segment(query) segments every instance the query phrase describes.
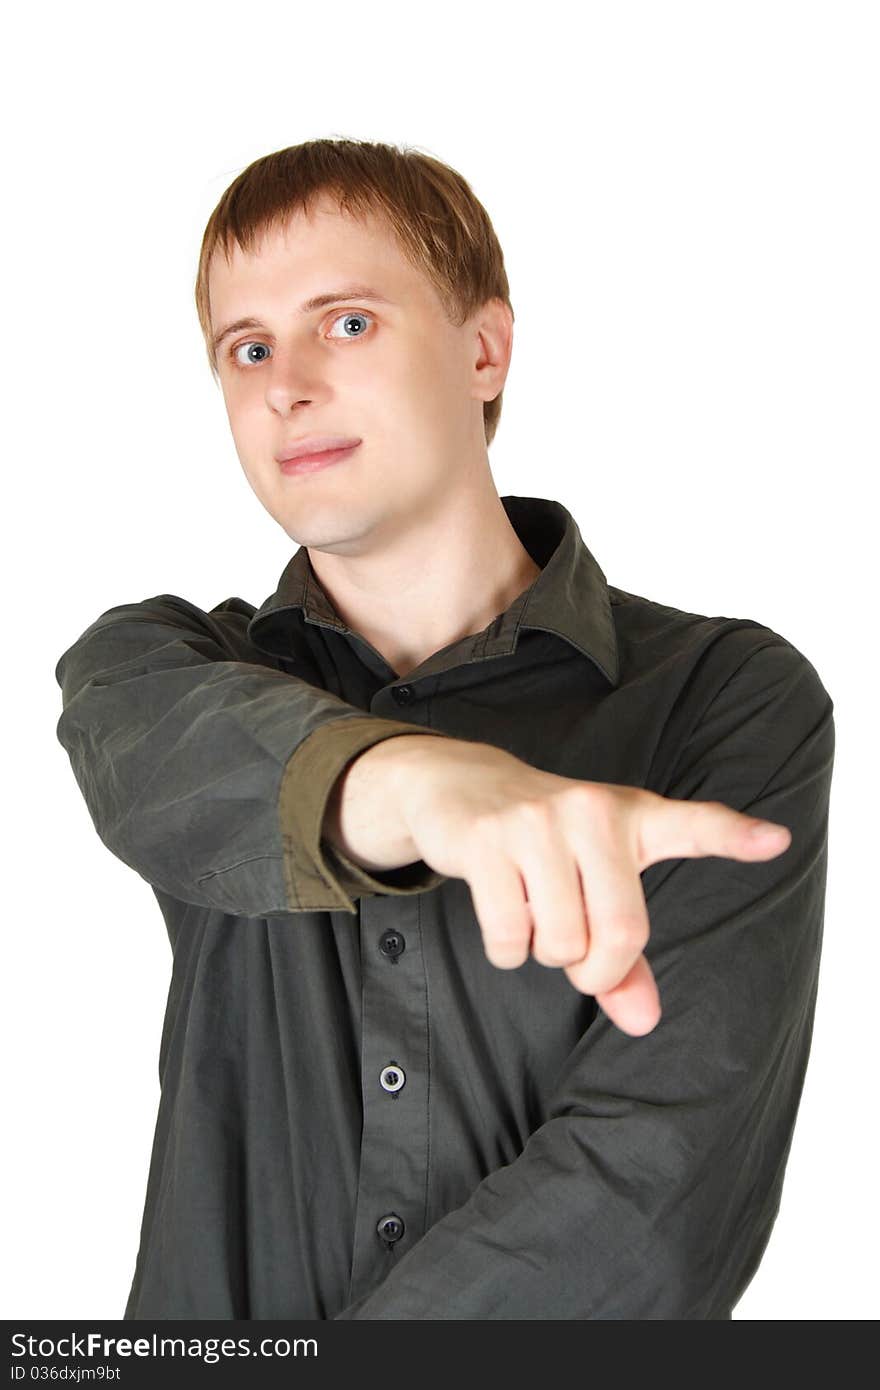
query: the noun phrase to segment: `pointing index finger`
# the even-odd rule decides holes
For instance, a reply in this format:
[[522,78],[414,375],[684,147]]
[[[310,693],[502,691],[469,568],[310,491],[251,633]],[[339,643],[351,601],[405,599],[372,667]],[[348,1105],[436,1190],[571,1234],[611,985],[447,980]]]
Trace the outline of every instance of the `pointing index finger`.
[[774,857],[788,848],[791,842],[791,832],[785,825],[758,819],[720,802],[670,798],[653,793],[647,805],[640,810],[639,843],[641,868],[666,859],[717,856],[745,862],[762,860]]

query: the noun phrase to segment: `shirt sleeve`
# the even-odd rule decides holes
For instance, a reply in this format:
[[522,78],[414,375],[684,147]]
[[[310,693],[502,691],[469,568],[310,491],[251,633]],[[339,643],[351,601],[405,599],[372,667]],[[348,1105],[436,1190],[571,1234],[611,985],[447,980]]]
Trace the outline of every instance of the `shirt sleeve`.
[[664,796],[718,801],[791,828],[789,850],[765,862],[748,864],[718,857],[669,860],[651,866],[641,875],[652,929],[645,953],[658,983],[663,1015],[654,1030],[641,1038],[623,1034],[598,1007],[559,1077],[545,1117],[514,1161],[487,1175],[465,1203],[434,1224],[374,1290],[335,1315],[341,1319],[723,1319],[729,1315],[756,1271],[776,1218],[811,1042],[823,927],[829,805],[834,749],[833,704],[812,665],[777,634],[777,640],[753,652],[713,700],[680,755]]
[[54,669],[64,705],[56,730],[102,843],[150,884],[186,902],[245,916],[277,916],[297,911],[334,909],[357,913],[352,897],[423,892],[444,880],[423,861],[382,872],[367,871],[320,836],[324,812],[334,782],[354,756],[384,739],[415,733],[448,737],[441,731],[371,715],[306,680],[254,661],[240,622],[239,600],[230,600],[207,613],[177,595],[162,595],[104,611],[61,656]]

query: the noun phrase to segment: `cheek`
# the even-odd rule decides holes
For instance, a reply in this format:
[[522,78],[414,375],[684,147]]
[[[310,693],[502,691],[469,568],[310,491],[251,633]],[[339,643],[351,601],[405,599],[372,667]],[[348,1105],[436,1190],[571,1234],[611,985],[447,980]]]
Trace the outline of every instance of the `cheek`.
[[399,359],[394,368],[394,377],[403,408],[411,414],[423,419],[428,416],[444,419],[461,398],[463,389],[460,362],[446,350],[442,341],[431,350],[423,344],[414,345],[411,351]]
[[258,391],[251,382],[245,382],[226,389],[224,395],[227,416],[233,436],[237,444],[247,447],[249,443],[253,446],[272,424],[266,408],[265,394]]
[[236,424],[243,418],[247,393],[243,392],[239,384],[225,377],[222,382],[222,390],[225,409],[231,425],[235,428]]

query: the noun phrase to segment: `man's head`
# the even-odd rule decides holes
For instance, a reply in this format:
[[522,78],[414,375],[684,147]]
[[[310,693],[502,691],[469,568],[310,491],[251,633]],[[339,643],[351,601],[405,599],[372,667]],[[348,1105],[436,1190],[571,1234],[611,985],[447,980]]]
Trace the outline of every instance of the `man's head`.
[[[196,285],[196,303],[212,369],[220,384],[239,458],[253,490],[269,512],[297,543],[353,556],[394,535],[397,523],[429,515],[451,488],[483,487],[488,468],[486,451],[497,426],[512,344],[513,314],[501,250],[485,211],[460,175],[426,155],[363,142],[320,140],[277,152],[249,165],[224,194],[205,230]],[[285,475],[276,457],[285,447],[312,435],[362,440],[341,462],[313,474]],[[309,300],[339,290],[347,293],[336,303],[304,307]],[[243,318],[256,321],[221,337],[225,329]]]

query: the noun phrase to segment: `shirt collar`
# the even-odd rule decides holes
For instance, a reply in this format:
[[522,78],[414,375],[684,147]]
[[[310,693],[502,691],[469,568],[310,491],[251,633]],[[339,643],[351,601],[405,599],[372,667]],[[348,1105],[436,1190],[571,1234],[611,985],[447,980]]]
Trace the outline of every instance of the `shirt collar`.
[[[606,577],[582,538],[574,518],[562,504],[552,499],[510,496],[500,498],[513,528],[541,571],[537,579],[481,632],[469,635],[424,662],[417,670],[420,677],[460,662],[510,654],[515,649],[520,629],[536,629],[555,633],[593,661],[613,687],[619,682],[619,662],[616,636]],[[344,635],[355,635],[335,611],[312,568],[306,546],[300,546],[285,567],[275,592],[256,610],[248,625],[248,639],[265,652],[282,657],[290,655],[290,621],[300,609],[306,622],[333,629]]]

